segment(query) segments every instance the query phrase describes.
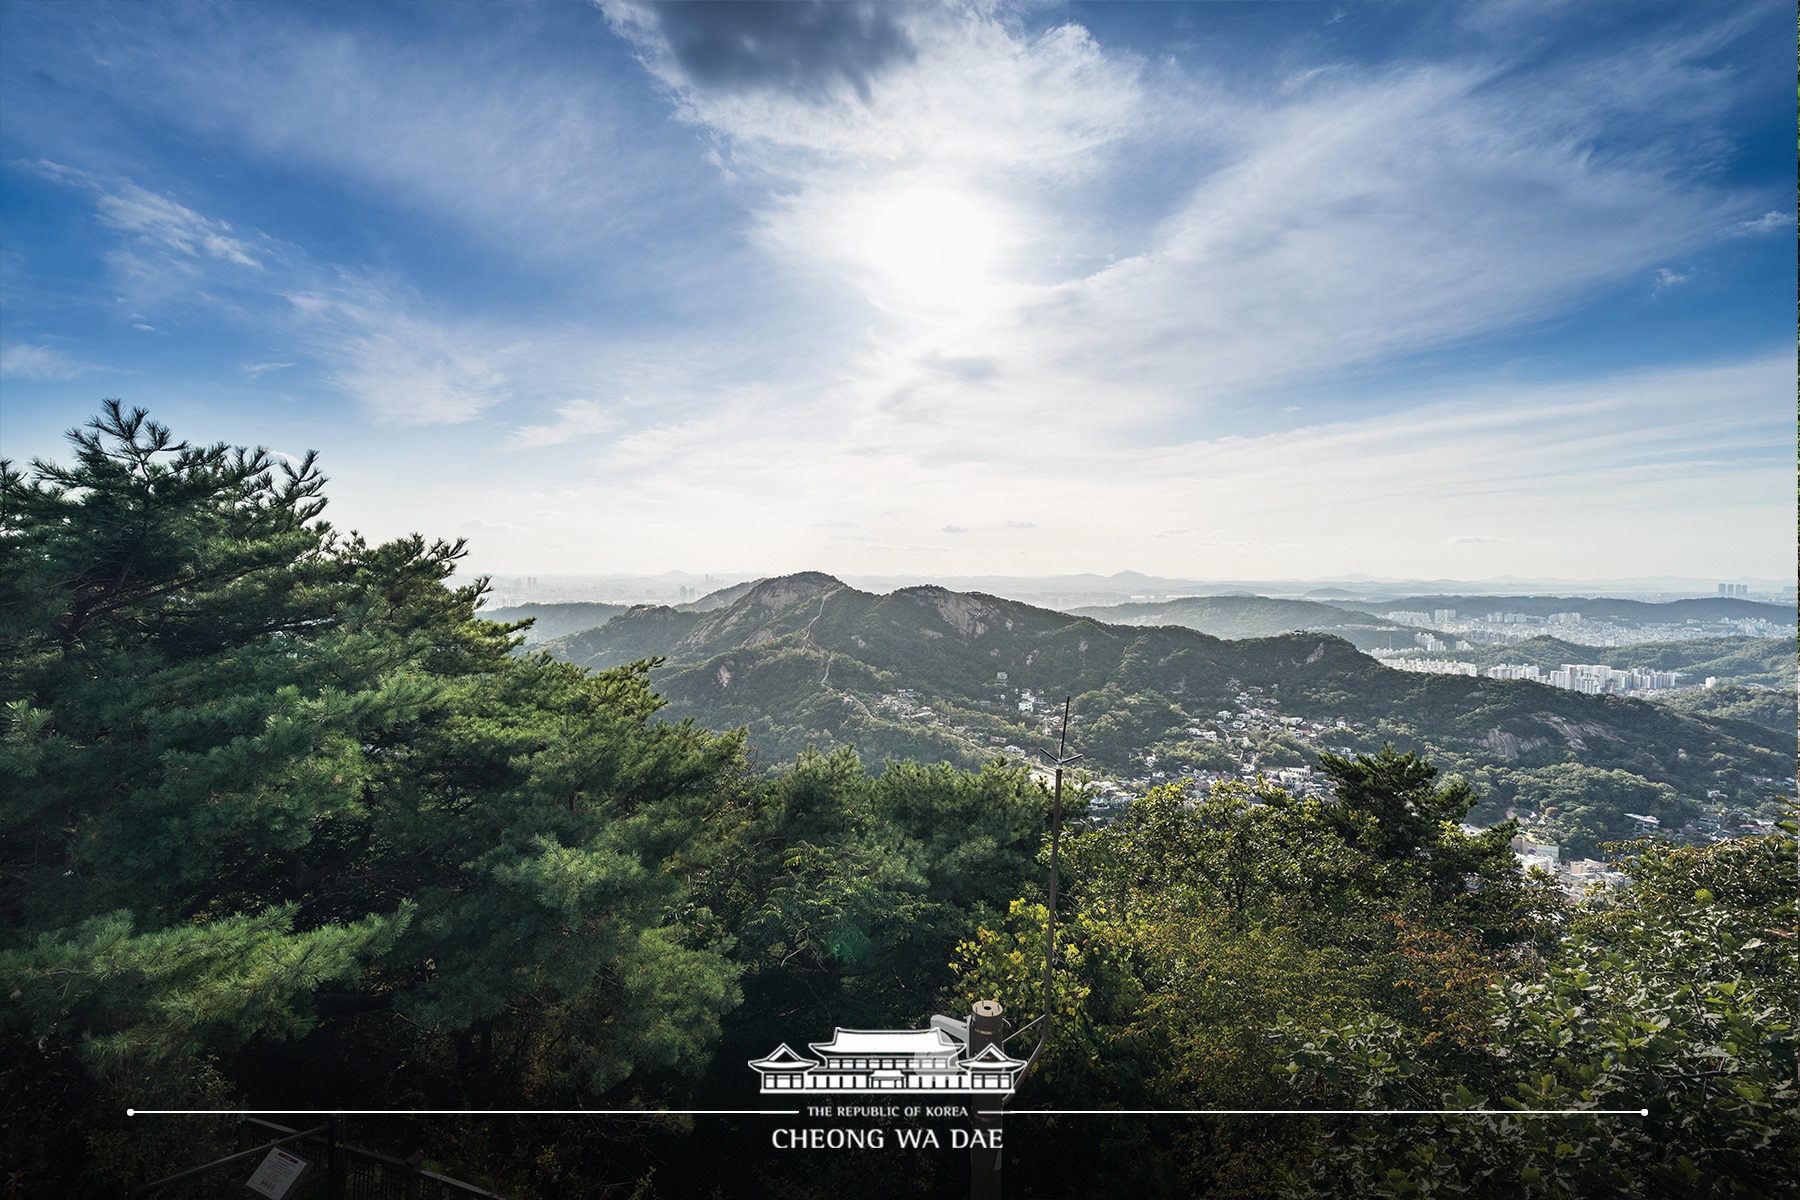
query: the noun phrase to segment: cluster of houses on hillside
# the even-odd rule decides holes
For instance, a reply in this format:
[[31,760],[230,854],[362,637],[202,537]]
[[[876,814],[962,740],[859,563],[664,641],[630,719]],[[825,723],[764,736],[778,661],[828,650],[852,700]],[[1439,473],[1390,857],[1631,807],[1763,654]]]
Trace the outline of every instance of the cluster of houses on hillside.
[[[1329,780],[1304,762],[1294,762],[1302,748],[1348,756],[1364,726],[1341,718],[1313,720],[1283,714],[1275,689],[1250,686],[1235,693],[1232,704],[1181,729],[1191,747],[1207,750],[1211,768],[1192,769],[1180,762],[1160,763],[1153,752],[1143,757],[1141,769],[1128,775],[1091,777],[1085,786],[1090,813],[1105,821],[1154,786],[1180,782],[1197,798],[1218,783],[1266,781],[1297,797],[1329,795]],[[1006,691],[1004,676],[999,679],[1001,701],[989,702],[1033,719],[1034,733],[984,734],[949,722],[908,688],[882,695],[873,702],[892,716],[937,725],[968,740],[972,747],[1023,760],[1031,754],[1022,742],[1037,744],[1036,735],[1054,740],[1062,705],[1024,689]],[[1573,895],[1595,884],[1616,885],[1625,877],[1601,859],[1565,857],[1560,846],[1535,828],[1536,813],[1508,813],[1521,819],[1521,832],[1512,844],[1522,869],[1543,869]],[[1679,828],[1663,828],[1656,816],[1623,814],[1645,833],[1695,842],[1719,841],[1765,832],[1773,822],[1719,807]],[[1539,681],[1583,691],[1608,692],[1672,685],[1672,672],[1623,671],[1604,666],[1575,664],[1537,677]],[[1487,676],[1527,678],[1537,668],[1491,668]],[[1707,799],[1717,804],[1725,800],[1724,792],[1709,792]],[[1168,740],[1179,746],[1182,739],[1172,730]],[[1262,761],[1270,753],[1281,761]]]
[[[1537,814],[1517,814],[1510,809],[1508,814],[1522,818],[1523,831],[1512,839],[1512,847],[1522,869],[1541,869],[1549,874],[1573,894],[1580,894],[1593,884],[1621,885],[1627,878],[1607,863],[1593,859],[1565,859],[1558,844],[1544,839],[1530,828]],[[1719,842],[1771,832],[1774,826],[1773,819],[1753,817],[1746,813],[1721,811],[1712,815],[1697,817],[1691,822],[1674,829],[1665,829],[1660,819],[1651,814],[1623,813],[1645,835],[1667,835],[1689,842]],[[1465,832],[1481,832],[1478,828],[1464,825]]]

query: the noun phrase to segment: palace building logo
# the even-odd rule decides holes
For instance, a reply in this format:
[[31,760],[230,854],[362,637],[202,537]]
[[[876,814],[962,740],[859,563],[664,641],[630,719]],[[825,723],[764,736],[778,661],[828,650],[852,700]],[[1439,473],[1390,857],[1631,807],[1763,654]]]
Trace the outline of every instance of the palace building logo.
[[857,1030],[837,1028],[831,1041],[809,1044],[817,1059],[796,1053],[785,1042],[765,1058],[750,1061],[748,1065],[760,1074],[762,1094],[862,1092],[941,1093],[951,1092],[1010,1093],[1027,1062],[1009,1057],[996,1043],[971,1054],[966,1024],[944,1018],[934,1018],[931,1029]]

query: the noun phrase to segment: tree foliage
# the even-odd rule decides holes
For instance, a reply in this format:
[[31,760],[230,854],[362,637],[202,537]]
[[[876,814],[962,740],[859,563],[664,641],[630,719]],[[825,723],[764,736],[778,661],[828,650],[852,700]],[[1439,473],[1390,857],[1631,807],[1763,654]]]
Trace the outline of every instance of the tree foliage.
[[[1500,830],[1467,836],[1454,823],[1475,799],[1466,784],[1440,785],[1428,763],[1387,749],[1326,764],[1339,789],[1331,801],[1296,800],[1272,788],[1223,785],[1197,797],[1181,787],[1156,788],[1109,825],[1068,839],[1070,886],[1055,953],[1050,1044],[1020,1103],[1210,1109],[1493,1110],[1518,1116],[1291,1118],[1133,1149],[1161,1166],[1085,1182],[1088,1195],[1131,1194],[1152,1186],[1221,1195],[1356,1196],[1779,1195],[1795,1183],[1795,847],[1790,833],[1685,850],[1647,842],[1627,865],[1630,885],[1571,904],[1545,879],[1521,875]],[[959,947],[957,966],[965,996],[992,995],[1028,1017],[1043,1011],[1044,909],[1023,902]],[[1628,1109],[1626,1117],[1543,1117],[1529,1110]],[[1259,1158],[1275,1170],[1246,1175],[1243,1163]]]
[[1537,969],[1510,971],[1488,983],[1479,1008],[1479,1054],[1454,1075],[1427,1061],[1401,1027],[1366,1018],[1312,1034],[1292,1025],[1283,1028],[1294,1085],[1314,1101],[1346,1100],[1372,1107],[1516,1110],[1618,1110],[1606,1117],[1518,1116],[1401,1123],[1388,1121],[1346,1130],[1291,1180],[1296,1195],[1769,1196],[1792,1194],[1800,1145],[1795,1126],[1800,971],[1795,958],[1796,847],[1791,825],[1776,834],[1689,850],[1646,845],[1628,865],[1631,886],[1581,906],[1568,936]]
[[149,1077],[296,1038],[362,1011],[397,1015],[358,1043],[359,1058],[446,1104],[552,1086],[593,1092],[705,1059],[737,991],[728,937],[683,913],[710,819],[729,799],[738,740],[659,721],[643,665],[594,674],[540,657],[515,656],[511,629],[475,618],[482,585],[446,586],[463,546],[411,537],[376,546],[321,521],[323,479],[311,457],[291,464],[260,450],[188,446],[140,412],[109,403],[103,417],[73,436],[74,464],[5,468],[0,510],[0,699],[4,703],[0,968],[8,1033],[32,1039],[47,1062],[73,1053],[126,1098]]

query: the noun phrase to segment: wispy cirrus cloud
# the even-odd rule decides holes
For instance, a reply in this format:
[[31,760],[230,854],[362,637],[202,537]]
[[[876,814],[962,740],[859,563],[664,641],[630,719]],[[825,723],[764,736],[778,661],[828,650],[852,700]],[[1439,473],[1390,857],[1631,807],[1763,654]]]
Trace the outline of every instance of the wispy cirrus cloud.
[[[452,9],[435,10],[431,19],[395,27],[273,6],[246,13],[195,6],[168,6],[91,22],[84,36],[105,46],[105,68],[81,62],[82,90],[105,93],[171,128],[297,178],[333,177],[348,183],[360,202],[372,199],[456,228],[463,237],[553,266],[575,247],[620,253],[689,206],[693,193],[675,180],[685,166],[697,176],[704,168],[693,150],[640,137],[637,130],[655,102],[590,60],[591,42],[606,38],[602,27],[585,40],[544,24],[528,6],[491,21]],[[160,220],[168,215],[124,207],[122,220]],[[31,115],[48,124],[62,119],[51,109]],[[112,167],[130,174],[124,158]]]
[[218,258],[241,266],[255,268],[263,265],[253,255],[249,244],[236,235],[230,224],[204,217],[191,209],[127,182],[114,192],[101,192],[97,205],[103,223],[113,228],[136,236],[180,255]]
[[1786,230],[1794,227],[1796,223],[1796,213],[1770,210],[1757,218],[1740,222],[1734,227],[1737,232],[1750,235],[1762,234]]
[[382,274],[321,270],[310,264],[295,273],[298,287],[283,292],[299,340],[311,350],[325,384],[356,402],[365,414],[381,423],[408,426],[465,422],[513,398],[512,365],[528,359],[528,336],[482,317],[437,312],[410,285]]
[[[476,320],[433,318],[414,289],[381,275],[317,262],[302,249],[237,227],[127,179],[109,179],[46,161],[37,165],[44,176],[91,193],[98,222],[119,237],[111,256],[115,284],[134,308],[133,328],[154,332],[146,313],[197,307],[293,349],[309,352],[322,380],[379,421],[405,425],[465,421],[511,396],[504,361],[512,349],[506,336]],[[26,352],[20,370],[51,370],[56,360]],[[295,366],[293,362],[268,362],[245,367],[251,377]]]
[[250,245],[225,221],[209,218],[167,197],[145,189],[128,180],[102,181],[85,171],[45,159],[33,164],[38,172],[48,178],[96,193],[96,211],[103,225],[179,257],[220,259],[246,267],[260,267]]
[[0,375],[14,376],[24,379],[40,381],[65,380],[75,378],[87,372],[90,368],[57,348],[40,344],[12,343],[0,349]]
[[520,426],[509,435],[508,446],[513,449],[528,449],[558,444],[577,438],[603,433],[617,427],[618,415],[594,400],[576,400],[555,409],[557,419],[554,423]]

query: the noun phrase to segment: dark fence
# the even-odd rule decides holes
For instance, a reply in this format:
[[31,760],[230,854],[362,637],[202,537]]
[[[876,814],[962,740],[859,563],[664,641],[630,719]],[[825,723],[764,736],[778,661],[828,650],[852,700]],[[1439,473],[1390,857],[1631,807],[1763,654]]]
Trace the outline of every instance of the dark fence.
[[423,1168],[417,1163],[346,1144],[340,1122],[298,1130],[259,1118],[246,1118],[239,1127],[240,1152],[168,1178],[127,1189],[126,1200],[149,1196],[177,1184],[187,1196],[215,1189],[218,1196],[245,1196],[244,1186],[271,1148],[278,1145],[313,1164],[307,1175],[288,1194],[289,1200],[507,1200],[492,1192]]

